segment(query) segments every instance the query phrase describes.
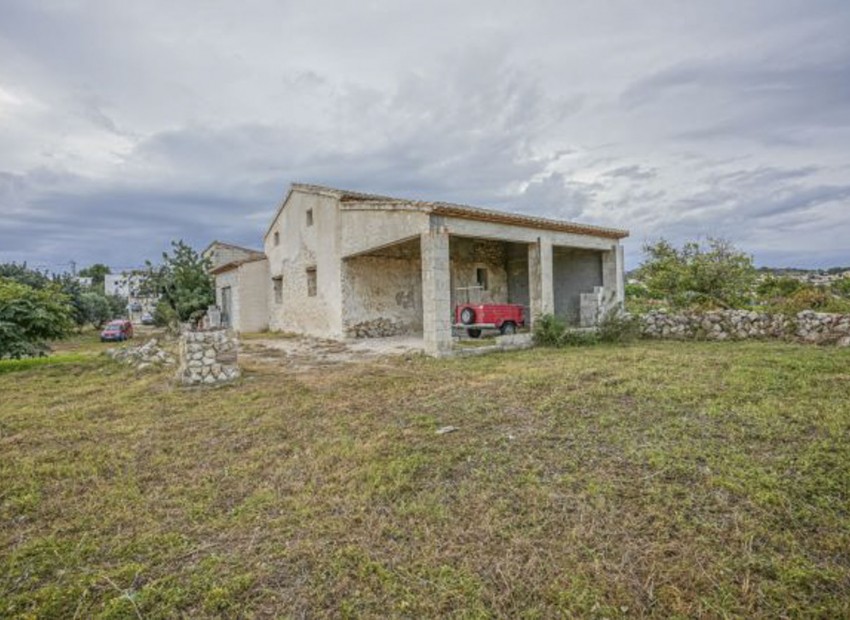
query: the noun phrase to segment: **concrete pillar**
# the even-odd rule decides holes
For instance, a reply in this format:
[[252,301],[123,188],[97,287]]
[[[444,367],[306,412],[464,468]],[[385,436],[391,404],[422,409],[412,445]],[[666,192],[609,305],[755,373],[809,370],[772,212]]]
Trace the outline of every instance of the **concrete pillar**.
[[624,249],[622,245],[617,244],[609,251],[602,252],[602,264],[603,286],[608,294],[612,296],[617,303],[622,304],[625,298],[624,273]]
[[426,354],[439,356],[450,351],[452,347],[452,317],[450,279],[449,234],[445,229],[434,228],[421,236],[423,333]]
[[543,314],[554,314],[553,252],[551,242],[547,239],[539,238],[537,242],[529,245],[529,262],[528,266],[529,280],[529,303],[532,323]]

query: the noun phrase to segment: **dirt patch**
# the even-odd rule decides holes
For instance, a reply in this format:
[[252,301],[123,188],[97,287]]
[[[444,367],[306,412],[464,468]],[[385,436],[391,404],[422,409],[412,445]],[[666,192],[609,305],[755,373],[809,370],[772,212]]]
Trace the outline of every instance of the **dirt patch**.
[[267,338],[253,338],[241,341],[240,352],[240,362],[249,364],[274,365],[287,370],[297,372],[309,371],[317,368],[380,360],[388,357],[422,355],[424,345],[421,339],[406,337],[394,337],[340,341],[298,336],[282,339],[271,336]]

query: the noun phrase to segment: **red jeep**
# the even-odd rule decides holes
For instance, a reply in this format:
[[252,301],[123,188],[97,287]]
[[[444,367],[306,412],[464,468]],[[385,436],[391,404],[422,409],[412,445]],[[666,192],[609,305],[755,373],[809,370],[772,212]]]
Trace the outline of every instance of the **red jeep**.
[[455,306],[455,327],[466,328],[468,335],[472,338],[477,338],[481,335],[482,329],[498,329],[504,336],[516,333],[517,328],[525,325],[523,306],[516,304],[499,304],[466,303]]

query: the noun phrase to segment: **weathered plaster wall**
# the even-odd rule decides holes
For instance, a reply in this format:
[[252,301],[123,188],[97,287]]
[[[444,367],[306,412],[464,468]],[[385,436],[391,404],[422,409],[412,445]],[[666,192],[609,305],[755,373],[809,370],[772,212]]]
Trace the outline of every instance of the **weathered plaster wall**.
[[234,329],[240,332],[255,332],[269,329],[269,308],[268,299],[270,292],[270,286],[269,265],[267,260],[245,263],[238,268],[239,278],[238,298],[239,302],[239,318],[238,323],[234,323]]
[[351,256],[360,253],[367,252],[406,240],[414,239],[418,241],[423,233],[429,230],[430,222],[428,214],[419,209],[391,208],[379,205],[354,207],[342,205],[340,215],[341,235],[340,250],[343,257]]
[[[282,300],[279,304],[274,298],[272,282],[269,280],[269,325],[272,330],[291,331],[326,337],[343,337],[339,215],[337,201],[332,197],[293,191],[264,239],[264,247],[269,263],[269,278],[282,277]],[[317,296],[308,296],[307,268],[316,268]],[[313,226],[307,226],[307,209],[313,209]],[[280,233],[279,245],[274,244],[274,232]]]
[[554,311],[556,315],[565,317],[568,321],[578,323],[580,314],[580,294],[585,293],[593,293],[594,287],[601,286],[603,282],[602,267],[602,253],[595,251],[571,248],[555,247],[552,254],[553,266]]
[[204,254],[205,258],[209,258],[212,268],[215,268],[234,261],[250,258],[254,255],[249,250],[222,244],[214,245]]
[[216,304],[221,310],[223,307],[223,302],[222,289],[230,287],[231,293],[230,326],[234,326],[238,324],[239,305],[238,297],[239,283],[237,269],[234,269],[215,275]]
[[467,300],[466,295],[456,289],[477,285],[477,268],[487,268],[487,289],[479,293],[471,292],[468,300],[474,303],[508,303],[507,255],[505,243],[500,241],[455,237],[451,237],[449,245],[451,280],[451,307]]
[[418,239],[416,257],[361,256],[345,260],[343,264],[343,324],[346,335],[351,337],[378,336],[388,336],[400,334],[422,334],[422,284],[421,261],[418,255]]
[[222,290],[229,286],[231,290],[231,304],[229,322],[229,327],[238,332],[253,332],[267,329],[269,325],[269,313],[268,298],[270,282],[268,272],[268,260],[246,263],[228,271],[217,274],[215,278],[216,298],[216,305],[223,310],[223,299]]
[[615,239],[531,228],[498,223],[434,216],[433,220],[448,231],[452,235],[500,240],[513,242],[536,243],[542,240],[549,245],[601,250],[609,250],[618,243]]

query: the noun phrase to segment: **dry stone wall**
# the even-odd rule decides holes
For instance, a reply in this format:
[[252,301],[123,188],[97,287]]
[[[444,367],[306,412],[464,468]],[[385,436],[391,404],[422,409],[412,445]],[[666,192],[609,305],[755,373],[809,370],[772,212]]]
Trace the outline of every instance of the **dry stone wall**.
[[643,335],[650,338],[721,340],[769,339],[788,339],[817,344],[836,344],[840,346],[850,346],[850,315],[821,313],[806,310],[793,316],[738,310],[723,310],[697,313],[671,313],[660,311],[653,311],[641,317]]
[[185,385],[212,384],[228,382],[241,376],[238,364],[238,341],[233,333],[223,329],[204,331],[185,331],[181,333],[179,345],[179,361],[178,380]]

